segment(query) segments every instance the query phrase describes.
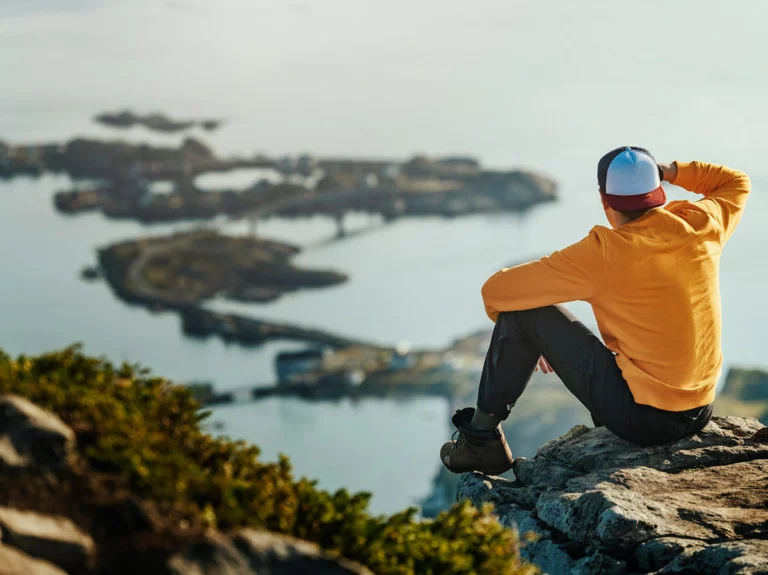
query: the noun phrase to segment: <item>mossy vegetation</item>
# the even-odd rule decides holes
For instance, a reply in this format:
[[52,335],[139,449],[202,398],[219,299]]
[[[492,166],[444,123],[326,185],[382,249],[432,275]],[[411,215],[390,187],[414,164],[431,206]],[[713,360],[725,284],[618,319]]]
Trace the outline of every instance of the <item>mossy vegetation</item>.
[[120,475],[135,495],[152,504],[167,523],[177,529],[248,526],[263,528],[317,542],[324,548],[360,562],[380,574],[535,574],[535,568],[519,561],[517,533],[502,527],[486,508],[479,511],[466,503],[455,506],[431,521],[418,520],[415,508],[387,517],[371,516],[367,511],[369,494],[350,494],[343,489],[333,494],[319,489],[312,480],[294,478],[287,458],[274,462],[261,462],[258,448],[243,442],[210,436],[201,425],[206,416],[187,389],[132,365],[115,366],[104,360],[86,356],[76,347],[34,357],[22,356],[14,359],[0,352],[0,393],[18,394],[54,412],[77,432],[79,450],[92,470]]

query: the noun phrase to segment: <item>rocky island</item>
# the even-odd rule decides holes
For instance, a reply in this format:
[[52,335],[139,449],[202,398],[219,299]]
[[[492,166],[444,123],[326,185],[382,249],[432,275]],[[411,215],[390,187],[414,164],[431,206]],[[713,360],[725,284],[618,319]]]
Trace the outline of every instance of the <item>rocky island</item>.
[[344,274],[330,270],[307,270],[295,266],[289,261],[300,249],[288,244],[247,236],[226,236],[212,230],[200,229],[193,231],[120,242],[98,250],[98,266],[88,266],[80,274],[88,282],[104,277],[118,297],[126,302],[145,306],[154,311],[175,311],[181,318],[183,331],[187,336],[198,338],[219,337],[225,341],[247,346],[258,346],[273,340],[296,341],[337,349],[355,346],[379,347],[322,330],[258,319],[240,315],[216,313],[200,306],[211,298],[224,298],[237,301],[262,303],[275,300],[285,293],[303,289],[316,289],[341,284],[348,279]]
[[169,133],[184,131],[198,126],[207,131],[217,130],[221,125],[223,121],[212,119],[190,120],[175,120],[162,113],[152,113],[145,115],[141,115],[129,110],[119,112],[105,112],[95,116],[93,121],[110,127],[121,128],[128,128],[139,125],[153,131]]
[[211,230],[199,230],[165,236],[144,238],[115,244],[98,250],[98,258],[105,277],[116,293],[125,301],[184,310],[216,296],[239,301],[260,302],[274,301],[287,291],[336,285],[348,280],[346,276],[338,272],[326,270],[306,270],[291,265],[290,260],[300,249],[290,245],[248,236],[227,236]]

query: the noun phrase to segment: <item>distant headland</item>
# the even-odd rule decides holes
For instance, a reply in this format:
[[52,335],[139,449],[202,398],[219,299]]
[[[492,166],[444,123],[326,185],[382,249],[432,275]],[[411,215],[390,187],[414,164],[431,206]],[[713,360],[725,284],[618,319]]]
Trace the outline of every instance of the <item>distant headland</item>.
[[95,116],[94,121],[103,125],[116,128],[130,128],[139,124],[149,130],[168,133],[173,133],[188,130],[198,126],[207,131],[214,131],[222,125],[223,121],[215,119],[183,120],[175,120],[164,114],[156,112],[144,115],[137,114],[130,110],[124,110],[120,112],[104,112]]
[[[259,154],[249,157],[220,158],[201,140],[189,137],[176,147],[77,138],[61,144],[11,145],[0,142],[0,178],[48,173],[65,173],[77,182],[72,189],[59,191],[53,199],[59,212],[70,214],[96,210],[111,218],[131,219],[146,222],[165,222],[196,219],[209,219],[222,215],[259,220],[273,216],[327,215],[338,218],[351,210],[379,214],[388,220],[404,216],[434,215],[452,217],[475,213],[524,211],[537,204],[556,200],[556,183],[545,176],[530,171],[485,169],[475,158],[461,156],[440,158],[416,156],[406,160],[327,158],[304,155],[296,157],[272,157]],[[243,189],[207,190],[198,185],[197,177],[203,174],[252,168],[268,170],[275,177],[259,179]],[[160,193],[152,189],[155,182],[167,182],[170,192]]]

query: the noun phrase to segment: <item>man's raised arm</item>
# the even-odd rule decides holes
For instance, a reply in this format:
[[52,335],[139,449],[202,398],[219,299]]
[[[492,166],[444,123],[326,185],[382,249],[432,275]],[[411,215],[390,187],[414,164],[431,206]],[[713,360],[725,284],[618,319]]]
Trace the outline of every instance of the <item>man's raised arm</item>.
[[589,301],[598,290],[605,266],[605,247],[595,227],[584,239],[537,261],[532,262],[501,270],[489,278],[482,288],[482,295],[487,315],[495,322],[500,312],[522,310],[578,300]]
[[724,235],[724,239],[728,239],[740,220],[751,186],[750,179],[745,173],[723,166],[694,161],[695,162],[675,162],[670,166],[661,165],[667,180],[690,191],[705,195],[703,199],[696,203],[704,209],[721,225]]

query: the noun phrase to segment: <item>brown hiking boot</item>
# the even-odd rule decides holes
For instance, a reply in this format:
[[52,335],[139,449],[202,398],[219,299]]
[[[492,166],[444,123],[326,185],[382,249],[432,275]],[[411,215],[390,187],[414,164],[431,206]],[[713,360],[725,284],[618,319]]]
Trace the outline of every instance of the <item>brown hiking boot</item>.
[[464,408],[455,413],[452,420],[457,429],[458,437],[455,441],[449,441],[442,446],[440,453],[441,460],[449,470],[455,473],[478,471],[490,475],[498,475],[512,468],[513,457],[500,426],[493,430],[481,430],[473,429],[470,425],[475,408]]

